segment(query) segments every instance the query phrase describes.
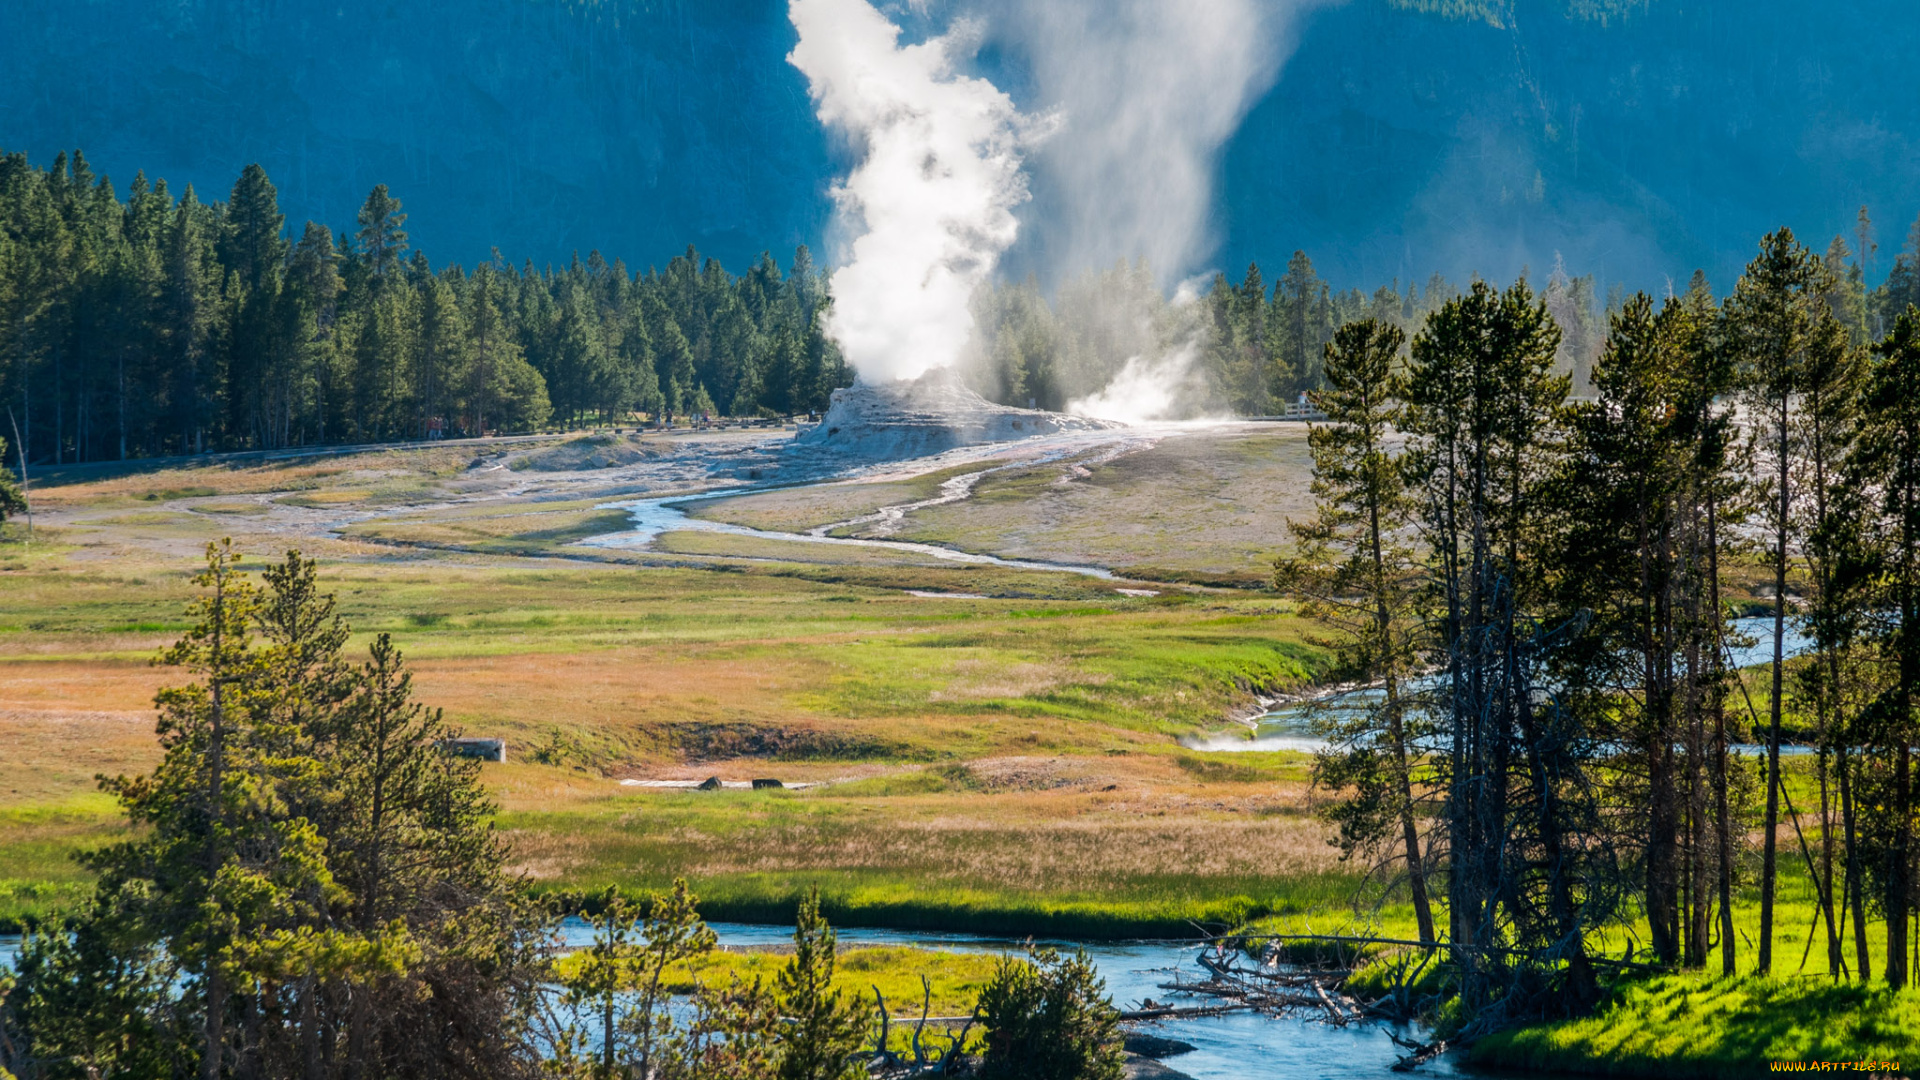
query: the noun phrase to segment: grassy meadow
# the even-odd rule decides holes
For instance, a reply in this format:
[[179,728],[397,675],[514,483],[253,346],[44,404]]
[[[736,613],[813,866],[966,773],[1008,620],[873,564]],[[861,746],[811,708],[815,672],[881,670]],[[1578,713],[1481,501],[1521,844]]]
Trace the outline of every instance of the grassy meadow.
[[[518,866],[541,890],[652,889],[687,875],[713,917],[787,919],[798,893],[817,884],[838,922],[1097,935],[1173,934],[1338,903],[1354,880],[1310,814],[1305,755],[1250,755],[1224,763],[1179,749],[1175,736],[1218,729],[1259,690],[1303,686],[1326,660],[1307,628],[1269,593],[1169,588],[1134,597],[1097,578],[813,547],[713,534],[671,535],[762,544],[750,553],[577,548],[575,539],[623,524],[599,494],[553,499],[462,498],[471,451],[441,448],[288,463],[83,472],[41,483],[36,543],[0,546],[0,728],[19,767],[0,783],[0,920],[17,925],[79,898],[87,880],[69,855],[118,834],[118,812],[92,778],[151,766],[153,691],[183,674],[150,663],[184,629],[198,545],[226,534],[259,562],[296,545],[321,558],[324,578],[359,637],[390,632],[408,656],[418,694],[471,733],[507,738],[511,762],[489,768]],[[927,496],[959,468],[822,489],[834,515]],[[710,776],[820,785],[801,790],[697,792],[620,783]],[[415,486],[434,490],[412,503],[365,504]]]

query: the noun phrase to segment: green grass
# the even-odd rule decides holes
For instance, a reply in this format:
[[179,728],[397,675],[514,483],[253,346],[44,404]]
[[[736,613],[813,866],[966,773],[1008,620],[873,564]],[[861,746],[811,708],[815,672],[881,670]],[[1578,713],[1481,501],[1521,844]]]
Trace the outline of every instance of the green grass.
[[0,933],[18,933],[24,925],[57,910],[72,910],[92,893],[92,875],[77,862],[74,856],[127,834],[117,803],[103,795],[78,795],[60,803],[0,810]]
[[1855,1062],[1866,1060],[1898,1063],[1878,1071],[1894,1074],[1920,1060],[1920,991],[1893,992],[1882,985],[1835,984],[1823,978],[1765,979],[1749,975],[1726,979],[1683,973],[1627,984],[1592,1018],[1501,1033],[1474,1044],[1468,1060],[1486,1067],[1628,1076],[1748,1077],[1769,1071],[1769,1062]]
[[[968,1015],[1000,962],[1000,956],[983,952],[958,952],[909,946],[839,946],[832,989],[874,1005],[876,987],[886,1002],[888,1011],[897,1024],[904,1017],[917,1017],[924,1003],[930,1016]],[[791,950],[783,948],[743,950],[717,950],[669,965],[663,974],[662,987],[674,994],[690,994],[702,987],[723,987],[733,980],[771,986],[790,959]],[[558,962],[562,974],[582,963],[585,957],[577,953]],[[923,975],[932,986],[921,985]]]
[[[665,889],[676,876],[690,879],[707,918],[757,922],[785,922],[799,897],[817,887],[828,916],[838,924],[1092,938],[1192,937],[1198,925],[1226,928],[1259,918],[1301,918],[1345,903],[1355,890],[1355,875],[1324,865],[1288,873],[1279,869],[1299,823],[1282,814],[1269,819],[1213,810],[1170,821],[1163,810],[1134,815],[1098,780],[1074,787],[1011,789],[986,785],[965,765],[904,773],[802,792],[670,791],[600,798],[549,811],[520,810],[503,815],[501,824],[544,889],[593,892],[610,886],[638,894]],[[1250,783],[1232,795],[1261,789]]]
[[[877,1026],[882,1003],[890,1020],[888,1046],[897,1053],[911,1056],[914,1029],[921,1016],[948,1021],[970,1016],[1002,960],[1000,955],[982,952],[960,952],[905,946],[849,946],[838,947],[831,989],[865,1008]],[[662,977],[662,988],[675,995],[690,995],[703,987],[722,990],[734,982],[772,987],[790,960],[790,950],[775,948],[743,951],[719,950],[669,965]],[[959,1028],[943,1024],[929,1024],[922,1034],[922,1048],[930,1053],[942,1052]],[[984,1030],[976,1023],[968,1036],[968,1046],[977,1048],[984,1039]],[[579,953],[558,961],[562,973],[583,962]]]

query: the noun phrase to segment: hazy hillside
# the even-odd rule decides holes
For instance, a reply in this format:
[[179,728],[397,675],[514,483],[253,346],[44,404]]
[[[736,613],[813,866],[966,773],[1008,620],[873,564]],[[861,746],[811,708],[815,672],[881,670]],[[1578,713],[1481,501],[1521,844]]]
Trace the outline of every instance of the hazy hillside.
[[564,260],[575,247],[661,263],[690,241],[715,250],[737,267],[763,248],[790,253],[794,243],[815,239],[825,220],[830,166],[802,84],[784,59],[792,38],[782,5],[761,0],[571,3],[552,0],[338,0],[334,3],[246,0],[11,0],[0,11],[0,147],[27,150],[43,165],[61,148],[79,146],[123,187],[137,167],[221,199],[244,163],[259,160],[277,184],[289,217],[346,225],[373,184],[386,181],[406,204],[414,240],[437,260],[475,261],[497,244],[511,257]]
[[[759,250],[825,240],[832,157],[786,54],[793,34],[777,1],[337,0],[329,5],[253,0],[14,0],[0,8],[0,145],[45,160],[74,144],[123,185],[137,166],[221,196],[243,163],[259,159],[278,183],[291,217],[346,223],[372,183],[386,180],[406,203],[415,240],[437,259],[475,260],[496,243],[514,258],[558,259],[593,246],[645,266],[694,241],[737,267]],[[1920,19],[1894,0],[1835,6],[1729,0],[1502,4],[1491,0],[1415,0],[1410,11],[1381,0],[1357,0],[1304,17],[1299,46],[1276,87],[1253,112],[1224,158],[1221,265],[1307,248],[1335,282],[1548,269],[1557,250],[1574,269],[1647,286],[1701,264],[1726,282],[1764,228],[1786,221],[1821,240],[1851,227],[1859,203],[1873,205],[1887,266],[1920,206],[1920,98],[1909,90]]]
[[1767,0],[1531,0],[1516,5],[1490,0],[1406,0],[1467,13],[1456,19],[1391,10],[1379,0],[1358,0],[1315,14],[1276,88],[1248,118],[1226,158],[1225,214],[1230,236],[1223,263],[1303,244],[1336,280],[1467,272],[1513,274],[1528,262],[1544,273],[1558,249],[1576,271],[1650,288],[1704,266],[1723,288],[1752,255],[1761,232],[1786,222],[1821,247],[1836,233],[1851,235],[1858,206],[1870,203],[1881,244],[1878,273],[1889,267],[1920,207],[1920,96],[1912,92],[1914,56],[1920,55],[1920,16],[1911,5],[1884,0],[1819,5]]

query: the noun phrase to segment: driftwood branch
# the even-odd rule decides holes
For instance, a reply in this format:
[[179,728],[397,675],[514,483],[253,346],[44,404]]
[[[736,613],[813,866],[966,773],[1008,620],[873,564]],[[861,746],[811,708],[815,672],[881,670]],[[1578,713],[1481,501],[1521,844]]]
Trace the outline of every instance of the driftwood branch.
[[931,993],[931,982],[923,973],[920,977],[923,985],[923,1011],[912,1037],[911,1044],[914,1056],[914,1064],[916,1069],[923,1067],[926,1063],[922,1047],[921,1038],[930,1013]]
[[881,1025],[874,1056],[884,1064],[891,1062],[891,1054],[887,1046],[890,1032],[890,1017],[882,993],[875,983],[873,987],[880,1016]]
[[972,1026],[979,1016],[979,1007],[976,1003],[975,1009],[940,1061],[940,1072],[944,1075],[952,1073],[963,1059],[965,1042]]

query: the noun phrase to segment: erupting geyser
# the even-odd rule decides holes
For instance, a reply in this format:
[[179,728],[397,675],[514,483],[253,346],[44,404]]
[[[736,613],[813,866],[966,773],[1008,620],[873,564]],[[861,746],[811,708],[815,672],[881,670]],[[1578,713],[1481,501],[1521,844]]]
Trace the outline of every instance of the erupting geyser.
[[969,37],[967,25],[918,45],[899,46],[900,29],[864,0],[792,0],[789,11],[800,38],[788,59],[806,75],[820,121],[852,142],[861,160],[833,193],[841,226],[853,237],[847,262],[831,276],[834,301],[827,327],[864,383],[908,379],[957,362],[974,328],[969,303],[976,287],[988,280],[1019,229],[1012,209],[1028,198],[1020,155],[1038,131],[992,83],[955,72]]
[[974,329],[969,302],[1018,233],[1013,208],[1028,198],[1020,156],[1042,127],[1027,119],[993,84],[954,71],[970,35],[966,25],[919,45],[899,45],[900,30],[865,0],[791,0],[790,16],[800,38],[789,59],[806,75],[821,121],[854,142],[861,160],[834,193],[841,224],[853,236],[849,261],[831,277],[835,301],[827,325],[858,375],[858,385],[835,392],[823,423],[795,442],[873,459],[898,459],[937,453],[957,446],[1110,426],[1104,422],[994,405],[964,387],[952,370]]
[[[950,373],[975,332],[971,302],[1021,232],[1015,211],[1030,198],[1024,159],[1037,153],[1048,193],[1046,243],[1062,276],[1118,258],[1151,255],[1159,273],[1185,275],[1212,244],[1207,218],[1213,157],[1280,66],[1279,31],[1294,10],[1322,0],[1114,0],[1109,4],[1063,4],[1055,0],[1013,0],[995,8],[1012,26],[995,41],[1030,60],[1039,103],[1031,116],[990,81],[961,72],[983,39],[983,27],[963,18],[942,35],[902,46],[900,29],[869,0],[789,0],[789,16],[799,36],[788,60],[805,75],[819,120],[847,142],[857,161],[833,192],[838,227],[850,240],[831,282],[834,302],[825,324],[857,374],[858,386],[836,394],[827,420],[804,442],[861,448],[862,457],[935,451],[956,445],[1115,424],[993,405],[964,388]],[[1186,341],[1126,359],[1106,388],[1075,400],[1074,411],[1129,422],[1192,415],[1196,346]]]

